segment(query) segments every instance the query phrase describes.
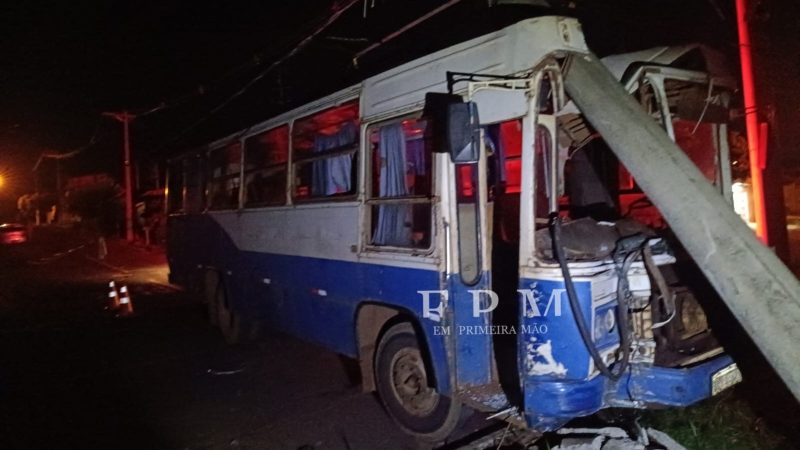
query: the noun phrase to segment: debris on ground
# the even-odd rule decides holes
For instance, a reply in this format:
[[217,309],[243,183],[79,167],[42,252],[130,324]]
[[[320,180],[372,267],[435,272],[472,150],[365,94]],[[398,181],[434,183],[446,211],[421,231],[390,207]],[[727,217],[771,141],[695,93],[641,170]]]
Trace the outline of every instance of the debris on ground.
[[207,372],[208,373],[214,376],[224,376],[233,375],[244,372],[245,368],[243,366],[242,368],[231,370],[220,370],[208,369]]
[[565,436],[559,445],[552,450],[647,450],[651,444],[656,444],[667,450],[687,450],[684,446],[679,444],[665,433],[651,428],[646,429],[642,435],[637,438],[632,437],[624,430],[615,426],[595,429],[587,428],[563,428],[558,430],[557,434]]

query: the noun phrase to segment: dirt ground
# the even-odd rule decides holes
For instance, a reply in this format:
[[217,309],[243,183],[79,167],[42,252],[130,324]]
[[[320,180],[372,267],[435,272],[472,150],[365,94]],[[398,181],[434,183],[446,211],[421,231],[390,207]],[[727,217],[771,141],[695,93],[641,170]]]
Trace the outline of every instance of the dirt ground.
[[[103,261],[97,261],[97,247],[74,233],[54,229],[40,232],[32,246],[0,249],[0,449],[418,449],[422,446],[401,432],[386,415],[375,396],[362,393],[352,373],[352,366],[331,352],[287,336],[270,334],[254,344],[227,346],[216,329],[207,324],[205,307],[187,294],[167,284],[164,252],[141,249],[116,240],[108,242],[109,254]],[[738,355],[746,373],[746,382],[728,393],[687,409],[651,413],[643,423],[657,425],[694,449],[793,448],[792,430],[797,427],[797,405],[756,354],[752,351]],[[110,280],[129,287],[136,314],[133,318],[116,318],[106,308]],[[800,273],[800,226],[790,228],[796,273]]]
[[[216,330],[207,324],[203,307],[187,295],[167,285],[163,253],[132,248],[118,241],[109,242],[109,256],[103,264],[93,260],[96,250],[78,239],[57,234],[26,248],[0,249],[0,268],[0,449],[220,449],[224,448],[259,449],[414,449],[418,445],[396,428],[372,395],[360,393],[337,355],[282,335],[269,336],[255,344],[234,347],[226,345]],[[110,280],[130,288],[136,317],[117,318],[105,308]],[[56,250],[79,249],[59,254]]]

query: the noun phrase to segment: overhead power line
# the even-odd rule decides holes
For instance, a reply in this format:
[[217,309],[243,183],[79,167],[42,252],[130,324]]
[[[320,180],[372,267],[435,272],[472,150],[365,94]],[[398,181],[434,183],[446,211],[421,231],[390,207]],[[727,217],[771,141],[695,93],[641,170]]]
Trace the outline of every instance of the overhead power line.
[[[209,91],[211,86],[214,86],[232,77],[240,75],[249,69],[263,65],[266,59],[265,52],[266,48],[274,49],[292,45],[294,38],[285,36],[276,43],[275,39],[271,40],[269,47],[262,47],[256,50],[248,60],[227,70],[217,77],[212,80],[198,84],[195,88],[181,94],[162,101],[149,107],[130,111],[140,118],[147,116],[154,113],[171,109],[179,106],[197,97],[203,96]],[[363,42],[368,40],[365,38],[332,38],[332,40],[344,40],[356,42]],[[339,8],[335,3],[332,9],[335,11]],[[348,4],[344,8],[349,8]]]
[[358,52],[353,58],[353,65],[357,67],[359,58],[402,34],[439,13],[453,6],[462,0],[451,0],[434,9],[404,26],[392,33],[388,35],[364,49]]
[[316,37],[328,28],[346,11],[361,0],[349,0],[342,6],[334,5],[327,20],[310,34],[303,39],[291,50],[283,56],[273,62],[249,81],[241,88],[212,109],[205,115],[182,130],[171,139],[158,148],[160,149],[183,138],[187,134],[239,97],[276,68],[308,46]]
[[87,143],[70,151],[60,153],[50,152],[43,152],[37,160],[32,170],[35,172],[44,159],[49,159],[58,160],[69,159],[81,153],[96,144],[100,128],[100,124],[99,121],[91,137]]

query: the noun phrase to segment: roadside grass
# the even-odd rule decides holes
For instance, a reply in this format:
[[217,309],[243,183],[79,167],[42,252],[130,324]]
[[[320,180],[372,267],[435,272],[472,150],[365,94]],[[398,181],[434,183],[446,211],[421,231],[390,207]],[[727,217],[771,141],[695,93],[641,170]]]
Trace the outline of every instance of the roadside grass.
[[745,399],[734,389],[684,409],[670,409],[646,412],[640,422],[644,426],[658,429],[665,432],[688,449],[695,450],[756,450],[793,449],[798,447],[790,442],[788,438],[769,426],[766,421],[755,412]]

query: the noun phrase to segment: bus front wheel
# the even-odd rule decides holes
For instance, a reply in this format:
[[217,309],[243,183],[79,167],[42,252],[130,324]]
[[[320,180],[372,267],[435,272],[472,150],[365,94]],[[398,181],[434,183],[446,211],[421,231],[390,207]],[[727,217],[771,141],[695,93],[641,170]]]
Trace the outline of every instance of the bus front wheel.
[[434,387],[430,386],[424,358],[412,324],[405,322],[393,326],[384,333],[377,348],[374,366],[376,385],[380,397],[387,412],[402,429],[420,439],[431,442],[439,442],[445,440],[456,428],[460,414],[460,403],[438,393]]

